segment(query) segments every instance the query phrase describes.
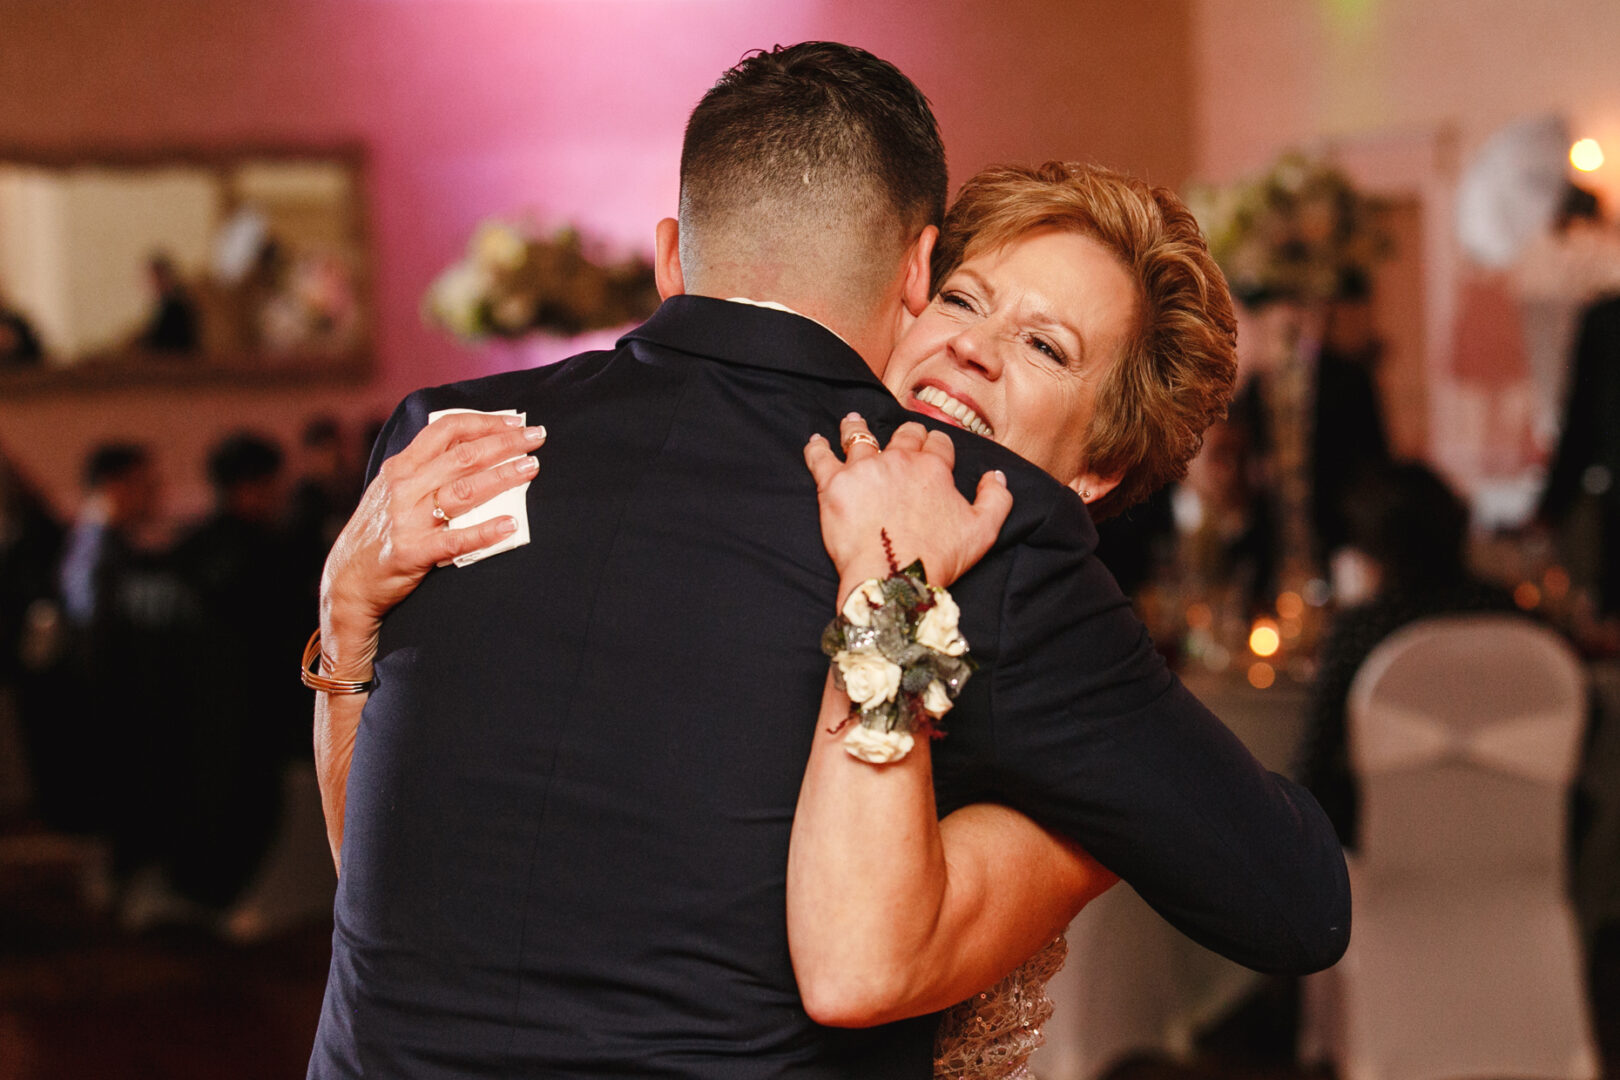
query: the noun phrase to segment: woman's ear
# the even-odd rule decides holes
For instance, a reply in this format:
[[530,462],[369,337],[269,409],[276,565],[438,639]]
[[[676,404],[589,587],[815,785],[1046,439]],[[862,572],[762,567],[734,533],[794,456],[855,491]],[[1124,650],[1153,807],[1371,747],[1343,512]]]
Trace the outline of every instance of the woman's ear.
[[931,262],[933,249],[939,234],[938,227],[930,225],[924,228],[908,253],[902,296],[903,305],[911,316],[921,315],[931,296]]
[[1088,472],[1076,477],[1067,485],[1079,495],[1083,501],[1089,504],[1110,493],[1119,483],[1122,478],[1122,474],[1117,473],[1107,477],[1101,477],[1093,473]]
[[654,264],[655,282],[661,300],[685,293],[684,280],[679,254],[679,225],[675,218],[664,218],[657,223],[655,234],[655,260]]

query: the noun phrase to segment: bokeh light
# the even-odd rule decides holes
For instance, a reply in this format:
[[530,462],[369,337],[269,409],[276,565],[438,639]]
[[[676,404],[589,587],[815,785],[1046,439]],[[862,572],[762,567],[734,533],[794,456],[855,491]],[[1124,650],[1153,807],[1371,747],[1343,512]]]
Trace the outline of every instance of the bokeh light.
[[1305,607],[1304,599],[1298,593],[1291,591],[1285,591],[1277,597],[1276,606],[1277,614],[1284,620],[1301,618]]
[[1274,684],[1276,677],[1276,672],[1270,664],[1259,660],[1250,666],[1247,673],[1247,677],[1250,684],[1257,689],[1267,689]]
[[1570,149],[1569,156],[1572,165],[1578,170],[1590,173],[1604,165],[1605,157],[1600,145],[1595,139],[1584,138],[1575,142]]
[[1541,600],[1541,591],[1533,582],[1523,581],[1513,590],[1513,598],[1516,605],[1523,610],[1531,610],[1538,606]]
[[1254,624],[1249,637],[1249,648],[1256,656],[1265,657],[1273,656],[1280,646],[1280,637],[1277,625],[1269,619],[1260,619]]

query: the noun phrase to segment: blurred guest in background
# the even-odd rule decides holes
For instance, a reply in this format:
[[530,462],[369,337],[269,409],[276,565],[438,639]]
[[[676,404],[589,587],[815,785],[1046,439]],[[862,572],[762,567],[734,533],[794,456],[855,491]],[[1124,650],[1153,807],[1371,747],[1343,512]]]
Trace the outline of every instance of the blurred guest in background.
[[1590,574],[1602,615],[1620,615],[1620,295],[1593,303],[1582,316],[1576,344],[1573,381],[1556,450],[1537,515],[1549,525],[1567,526],[1583,505],[1593,516],[1591,527],[1566,536],[1566,545],[1572,548],[1570,563]]
[[60,645],[60,612],[55,600],[53,575],[60,553],[63,531],[45,502],[5,456],[0,453],[0,716],[10,707],[25,741],[25,764],[37,813],[48,820],[59,813],[59,807],[42,805],[47,798],[53,799],[63,790],[57,774],[69,767],[66,751],[71,734],[63,730],[49,696],[47,682]]
[[85,500],[68,540],[58,579],[69,636],[72,697],[64,701],[59,719],[71,732],[79,762],[76,798],[83,824],[108,835],[113,844],[114,873],[123,881],[163,860],[175,823],[174,763],[178,760],[185,726],[169,699],[179,648],[185,597],[165,557],[141,542],[160,511],[159,475],[145,446],[112,442],[92,451],[84,467]]
[[287,515],[288,542],[308,584],[308,595],[313,605],[327,552],[358,503],[363,486],[363,473],[355,465],[337,419],[329,416],[320,416],[310,420],[303,429],[300,441],[300,475],[290,500]]
[[138,345],[147,350],[171,353],[194,353],[199,347],[199,322],[196,304],[185,286],[171,257],[166,252],[156,252],[148,260],[148,274],[155,296],[154,308],[145,327],[139,335]]
[[1220,421],[1206,432],[1203,449],[1190,465],[1186,480],[1176,487],[1172,500],[1179,537],[1180,565],[1190,590],[1210,597],[1227,588],[1233,591],[1246,617],[1269,607],[1277,593],[1276,570],[1276,528],[1272,506],[1266,491],[1254,483],[1248,428],[1231,421]]
[[1366,559],[1370,599],[1341,611],[1334,620],[1322,650],[1296,776],[1319,800],[1347,849],[1357,844],[1358,791],[1349,765],[1346,738],[1346,708],[1351,682],[1371,651],[1391,633],[1421,618],[1451,614],[1518,611],[1509,593],[1476,579],[1467,569],[1464,550],[1470,518],[1466,506],[1438,475],[1422,464],[1407,462],[1393,465],[1359,483],[1347,505],[1347,535],[1350,548]]
[[[1339,277],[1336,294],[1327,307],[1320,345],[1312,362],[1309,348],[1301,350],[1303,361],[1310,364],[1304,408],[1304,449],[1313,560],[1322,566],[1347,539],[1344,499],[1361,478],[1389,463],[1390,454],[1386,423],[1373,372],[1383,349],[1373,321],[1370,282],[1365,272],[1350,269]],[[1231,421],[1245,429],[1246,443],[1259,462],[1262,488],[1280,472],[1272,460],[1278,452],[1276,383],[1282,376],[1273,366],[1257,369],[1240,388],[1231,408]],[[1280,301],[1263,293],[1246,299],[1247,316],[1240,318],[1240,342],[1248,327],[1265,326],[1265,309]]]
[[43,349],[37,334],[29,320],[8,301],[3,292],[0,292],[0,368],[38,366],[43,360]]
[[286,673],[286,640],[296,640],[315,614],[304,594],[299,570],[278,527],[284,504],[283,455],[272,441],[244,432],[224,439],[208,456],[208,475],[214,494],[214,513],[178,543],[174,559],[192,600],[186,632],[189,674],[184,689],[170,696],[189,723],[183,763],[183,813],[171,865],[171,883],[183,897],[216,912],[224,910],[245,887],[269,846],[280,809],[282,771],[293,752],[309,753],[306,694]]
[[1512,269],[1513,286],[1518,297],[1532,401],[1532,427],[1538,453],[1550,454],[1557,441],[1570,386],[1576,334],[1584,310],[1601,297],[1620,293],[1620,232],[1604,220],[1597,195],[1574,184],[1567,184],[1551,228],[1537,235],[1527,245]]

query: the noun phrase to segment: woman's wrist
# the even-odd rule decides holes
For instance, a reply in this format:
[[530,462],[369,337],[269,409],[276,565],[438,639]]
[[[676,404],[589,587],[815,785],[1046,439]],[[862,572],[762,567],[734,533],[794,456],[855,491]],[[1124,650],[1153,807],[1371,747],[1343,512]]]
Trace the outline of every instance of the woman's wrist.
[[367,681],[371,678],[381,624],[379,619],[348,610],[338,603],[323,604],[320,622],[321,640],[321,671],[334,679]]

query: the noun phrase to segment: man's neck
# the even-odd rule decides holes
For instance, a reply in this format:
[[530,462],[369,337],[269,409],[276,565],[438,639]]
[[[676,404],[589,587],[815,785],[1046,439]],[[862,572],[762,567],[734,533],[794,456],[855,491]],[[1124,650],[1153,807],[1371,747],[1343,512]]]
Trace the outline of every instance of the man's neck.
[[691,290],[694,294],[752,303],[759,306],[779,307],[816,322],[837,336],[859,354],[876,376],[882,377],[894,344],[893,333],[883,333],[879,327],[872,325],[851,325],[840,313],[827,310],[828,306],[816,298],[740,285],[731,290],[722,285]]

